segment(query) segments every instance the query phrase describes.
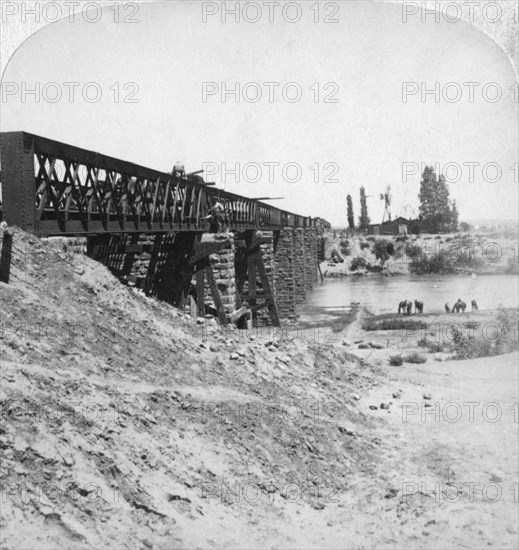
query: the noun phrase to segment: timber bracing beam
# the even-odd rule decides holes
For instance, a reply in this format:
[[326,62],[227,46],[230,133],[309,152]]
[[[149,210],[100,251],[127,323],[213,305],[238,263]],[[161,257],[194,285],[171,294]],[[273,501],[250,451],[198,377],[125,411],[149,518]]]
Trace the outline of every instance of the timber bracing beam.
[[261,247],[263,245],[273,245],[273,237],[258,236],[255,231],[246,231],[243,240],[238,241],[236,260],[237,291],[241,302],[247,304],[250,309],[253,327],[258,325],[258,313],[265,308],[272,326],[279,326],[280,322],[276,303],[273,283],[268,276]]

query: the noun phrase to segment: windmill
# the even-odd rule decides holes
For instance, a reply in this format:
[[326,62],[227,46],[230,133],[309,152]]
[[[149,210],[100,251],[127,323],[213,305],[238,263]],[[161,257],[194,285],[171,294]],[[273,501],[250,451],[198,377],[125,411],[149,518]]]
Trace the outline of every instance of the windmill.
[[390,208],[391,202],[391,189],[390,185],[388,185],[384,194],[380,194],[380,200],[384,200],[385,202],[385,208],[383,216],[382,223],[384,223],[386,215],[386,213],[388,217],[388,221],[391,221],[391,212]]

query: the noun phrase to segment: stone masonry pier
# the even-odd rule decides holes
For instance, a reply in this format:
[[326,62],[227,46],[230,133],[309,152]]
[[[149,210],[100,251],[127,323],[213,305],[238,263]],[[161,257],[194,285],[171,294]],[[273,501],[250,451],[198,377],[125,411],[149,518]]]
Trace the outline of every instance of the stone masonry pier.
[[320,234],[316,228],[285,227],[279,231],[249,230],[244,232],[212,233],[180,233],[169,235],[105,235],[88,238],[88,253],[109,267],[124,283],[141,288],[149,295],[155,296],[181,308],[187,308],[199,316],[210,314],[217,316],[223,324],[230,322],[244,323],[244,316],[254,326],[276,326],[283,322],[295,320],[296,306],[305,301],[307,292],[311,290],[318,279],[318,257]]

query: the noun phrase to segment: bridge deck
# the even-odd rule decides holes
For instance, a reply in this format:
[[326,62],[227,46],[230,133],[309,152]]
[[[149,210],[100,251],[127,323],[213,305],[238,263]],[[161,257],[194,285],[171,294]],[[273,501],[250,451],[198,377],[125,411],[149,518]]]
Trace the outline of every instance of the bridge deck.
[[26,230],[41,236],[58,235],[83,235],[105,233],[166,233],[182,231],[207,232],[210,227],[207,217],[216,201],[224,206],[224,224],[234,231],[250,229],[278,230],[284,227],[329,227],[329,223],[319,218],[304,217],[271,206],[256,200],[206,186],[197,176],[178,177],[118,159],[24,132],[5,132],[0,134],[0,152],[2,171],[2,215],[9,225],[17,225]]

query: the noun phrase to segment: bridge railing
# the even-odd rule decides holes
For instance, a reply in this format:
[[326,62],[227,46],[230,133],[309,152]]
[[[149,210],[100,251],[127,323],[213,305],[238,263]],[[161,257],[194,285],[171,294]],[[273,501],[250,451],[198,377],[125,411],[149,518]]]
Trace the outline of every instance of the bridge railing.
[[180,231],[208,231],[210,225],[208,217],[217,200],[224,206],[224,222],[231,230],[260,229],[272,230],[287,226],[323,227],[327,222],[318,218],[304,218],[249,198],[209,187],[189,177],[170,174],[24,132],[8,132],[0,134],[0,153],[2,176],[2,216],[11,225],[16,225],[39,235],[118,233],[140,232],[149,233]]

